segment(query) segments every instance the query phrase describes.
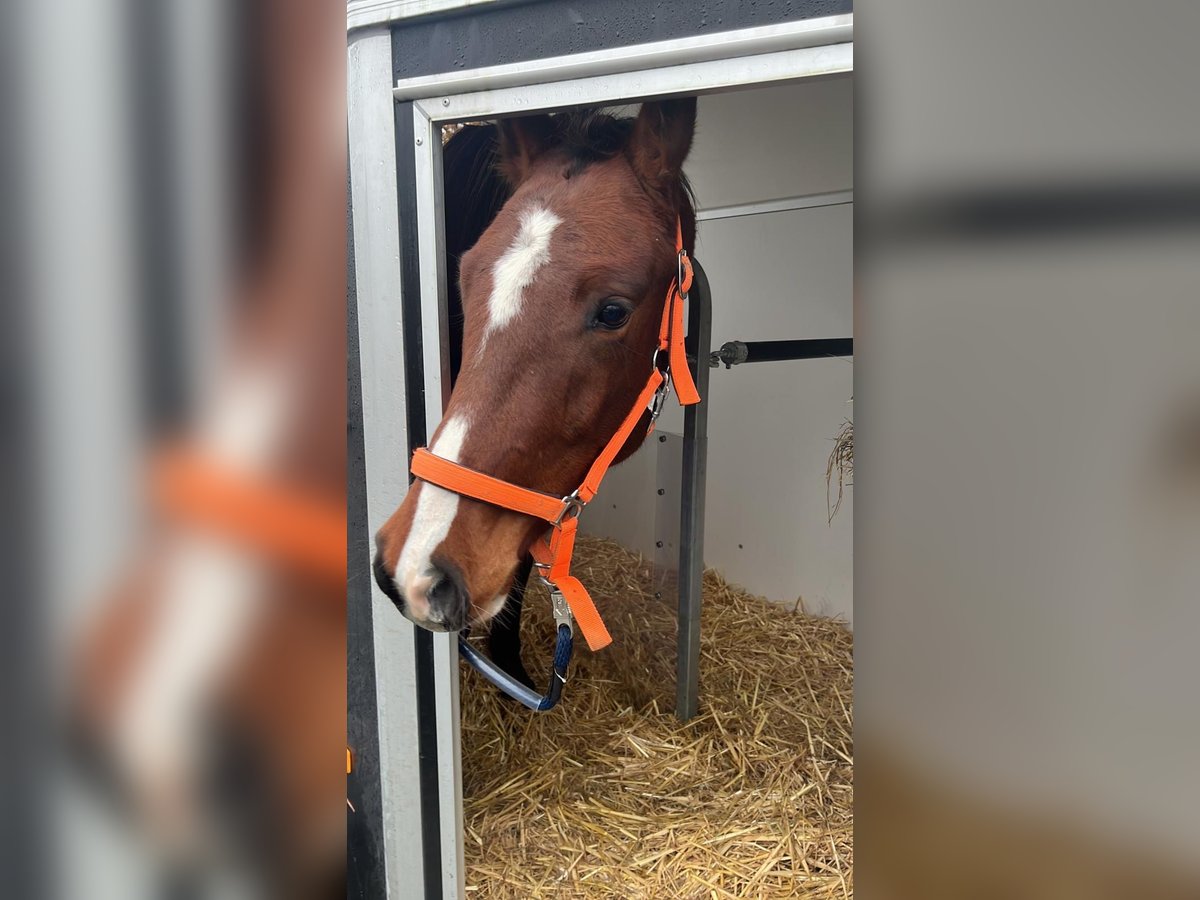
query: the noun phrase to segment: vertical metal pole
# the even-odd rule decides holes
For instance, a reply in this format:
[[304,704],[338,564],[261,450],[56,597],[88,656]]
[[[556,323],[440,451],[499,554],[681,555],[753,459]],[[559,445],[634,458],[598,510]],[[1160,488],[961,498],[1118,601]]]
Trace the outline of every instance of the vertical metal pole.
[[702,602],[703,549],[707,460],[707,422],[709,375],[708,361],[711,341],[711,302],[708,280],[701,265],[693,259],[694,283],[688,302],[688,332],[686,342],[689,359],[694,360],[693,373],[702,402],[685,409],[678,576],[678,651],[676,689],[676,711],[679,718],[686,721],[696,715],[698,708],[701,610]]
[[[351,33],[348,45],[348,129],[361,396],[367,528],[355,538],[366,543],[353,558],[370,560],[370,538],[402,499],[407,488],[407,453],[406,378],[400,315],[402,299],[395,132],[393,119],[391,37],[386,27]],[[368,578],[365,583],[370,593],[378,744],[370,747],[369,723],[355,722],[351,730],[362,743],[358,782],[365,788],[378,779],[381,822],[367,824],[366,832],[382,843],[388,897],[393,900],[425,897],[421,819],[415,629]],[[356,672],[350,683],[370,685],[372,674]],[[373,869],[375,860],[355,857],[350,861]],[[367,881],[378,882],[377,872],[362,872]],[[363,665],[363,656],[351,656],[351,665]]]
[[[449,374],[447,290],[446,286],[441,129],[420,102],[413,102],[415,176],[425,395],[427,435],[431,437],[442,417],[451,386]],[[441,833],[442,896],[450,900],[465,896],[462,803],[459,683],[459,662],[456,634],[431,634],[435,693],[438,781]]]
[[[660,426],[652,436],[656,470],[655,477],[654,545],[653,586],[655,603],[663,604],[660,613],[673,616],[676,634],[672,635],[665,629],[660,634],[653,629],[642,630],[635,638],[652,657],[668,659],[675,643],[677,656],[678,636],[682,628],[681,605],[680,560],[682,512],[685,494],[683,484],[683,434],[669,431],[669,426],[659,419]],[[674,679],[662,681],[661,692],[654,690],[654,698],[665,708],[677,704],[679,678],[684,669],[677,665]],[[683,422],[679,422],[677,426],[681,433]]]

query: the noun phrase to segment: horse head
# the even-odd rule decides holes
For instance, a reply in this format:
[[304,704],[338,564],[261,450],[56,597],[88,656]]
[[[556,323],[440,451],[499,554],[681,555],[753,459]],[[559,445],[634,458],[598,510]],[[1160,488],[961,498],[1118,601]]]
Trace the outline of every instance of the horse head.
[[[498,166],[512,193],[479,239],[461,258],[458,276],[464,319],[461,372],[429,448],[434,454],[499,479],[556,496],[569,495],[630,412],[651,373],[666,292],[677,272],[676,231],[678,221],[686,248],[694,244],[695,214],[682,167],[692,142],[697,104],[693,98],[644,104],[635,120],[587,112],[503,120],[498,127]],[[493,618],[503,608],[521,558],[547,526],[543,521],[418,481],[377,535],[376,580],[401,611],[416,624],[437,631],[455,630]],[[624,459],[639,446],[648,428],[638,427],[616,457]]]

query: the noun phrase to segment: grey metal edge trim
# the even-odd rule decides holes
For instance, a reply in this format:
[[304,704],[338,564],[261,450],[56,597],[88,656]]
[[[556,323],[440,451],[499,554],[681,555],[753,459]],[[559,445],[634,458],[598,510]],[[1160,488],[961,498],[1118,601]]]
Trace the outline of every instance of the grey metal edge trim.
[[402,79],[395,84],[394,95],[397,100],[445,97],[472,92],[548,83],[716,60],[850,42],[853,38],[853,14],[844,14],[663,41],[458,72]]
[[[364,444],[370,533],[374,533],[404,496],[408,486],[405,450],[408,444],[405,411],[405,374],[402,347],[396,327],[401,290],[397,209],[396,155],[393,103],[388,92],[392,74],[390,31],[380,29],[353,34],[347,46],[348,82],[347,115],[357,289]],[[372,607],[376,674],[384,854],[388,894],[394,898],[424,895],[420,829],[412,826],[421,818],[420,789],[416,766],[418,755],[414,625],[399,616],[372,581]]]
[[589,77],[571,81],[499,89],[449,97],[431,98],[414,102],[432,122],[467,121],[551,110],[680,95],[698,95],[748,86],[792,81],[853,71],[853,43],[844,43],[737,58],[709,61],[650,70]]
[[[440,130],[417,104],[413,105],[415,147],[407,149],[414,153],[417,212],[418,256],[420,278],[427,433],[430,439],[442,418],[449,391],[448,357],[443,346],[448,324],[442,299],[446,294],[442,197],[442,167]],[[462,787],[460,721],[459,664],[456,634],[434,634],[433,639],[436,719],[443,876],[443,893],[447,900],[459,900],[465,896],[465,871],[462,818]]]
[[853,190],[799,196],[698,210],[697,221],[725,219],[771,213],[848,204],[853,203]]
[[516,0],[351,0],[347,5],[347,30],[351,31],[360,28],[430,15],[437,15],[465,10],[472,7],[500,5]]

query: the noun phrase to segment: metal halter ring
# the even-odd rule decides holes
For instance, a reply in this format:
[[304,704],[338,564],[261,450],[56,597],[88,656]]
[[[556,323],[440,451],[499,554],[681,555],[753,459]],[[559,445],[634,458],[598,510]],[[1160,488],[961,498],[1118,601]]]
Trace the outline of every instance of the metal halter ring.
[[555,520],[551,524],[555,527],[559,527],[563,522],[576,517],[581,513],[586,506],[586,502],[581,499],[577,489],[572,494],[562,498],[563,506]]
[[[665,373],[669,371],[669,348],[657,347],[652,354],[652,368],[657,369],[661,372]],[[659,364],[665,361],[665,365]],[[662,356],[662,360],[660,360],[660,353]]]

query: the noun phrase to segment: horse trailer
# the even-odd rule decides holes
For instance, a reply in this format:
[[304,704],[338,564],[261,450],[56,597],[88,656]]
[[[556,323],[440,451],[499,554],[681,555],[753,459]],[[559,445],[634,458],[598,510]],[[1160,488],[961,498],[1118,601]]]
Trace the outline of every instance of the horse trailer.
[[444,138],[478,123],[599,106],[630,114],[643,102],[697,97],[696,138],[684,169],[697,198],[696,285],[689,298],[687,355],[703,402],[684,411],[667,403],[650,441],[610,475],[579,529],[641,555],[654,598],[670,611],[673,627],[619,632],[617,643],[651,640],[670,673],[657,706],[687,721],[706,704],[700,641],[701,580],[705,564],[757,595],[849,623],[851,616],[851,509],[834,514],[838,484],[827,481],[833,440],[852,415],[853,16],[847,0],[800,0],[770,3],[601,0],[582,5],[552,0],[352,0],[348,7],[348,109],[351,212],[349,324],[350,408],[348,650],[348,857],[351,897],[463,897],[468,889],[458,637],[414,627],[371,579],[372,540],[409,489],[410,452],[433,438],[451,388],[445,223]]

